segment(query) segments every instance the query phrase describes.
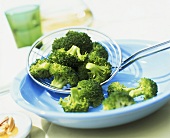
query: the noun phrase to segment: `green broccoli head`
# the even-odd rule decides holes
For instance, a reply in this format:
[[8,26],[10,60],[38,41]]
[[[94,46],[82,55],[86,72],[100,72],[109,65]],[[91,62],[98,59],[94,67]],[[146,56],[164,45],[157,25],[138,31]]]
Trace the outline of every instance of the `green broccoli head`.
[[62,64],[55,63],[51,63],[50,67],[49,68],[49,73],[52,75],[54,75],[58,73],[59,72],[63,71],[64,70],[68,70],[68,67],[66,66],[60,65]]
[[88,74],[89,70],[87,69],[86,68],[86,64],[87,63],[83,64],[79,66],[78,66],[77,70],[77,74],[80,81],[82,80],[86,80],[89,79],[89,75]]
[[119,83],[121,82],[112,82],[108,87],[108,91],[107,89],[108,95],[109,95],[114,92],[124,92],[129,94],[130,91],[134,89],[135,88],[131,88],[124,86],[126,85]]
[[72,45],[71,41],[66,37],[59,37],[61,38],[57,38],[53,41],[52,46],[52,51],[54,51],[58,49],[63,48],[66,50],[70,49]]
[[91,52],[89,53],[89,57],[88,55],[90,61],[95,61],[95,59],[96,57],[103,58],[107,60],[108,60],[108,53],[106,49],[99,43],[97,42],[93,42],[93,48]]
[[78,82],[77,88],[79,92],[80,96],[80,98],[84,98],[84,97],[89,101],[89,105],[95,107],[99,106],[102,102],[104,98],[103,92],[102,90],[102,86],[96,81],[92,79],[88,79],[90,80],[83,80]]
[[75,45],[79,47],[80,48],[80,52],[83,54],[88,53],[92,50],[92,41],[90,37],[87,33],[74,31],[68,31],[66,35],[67,38],[71,41],[72,45]]
[[65,85],[70,84],[71,86],[72,87],[77,85],[78,81],[78,77],[75,71],[75,70],[70,67],[61,65],[56,63],[52,63],[49,69],[50,74],[54,76],[54,78],[51,83],[50,85],[57,88],[63,88]]
[[59,74],[54,75],[54,77],[52,81],[51,82],[50,86],[61,89],[66,85],[68,84],[68,80],[62,76],[65,75],[61,73]]
[[103,65],[97,65],[98,64],[88,62],[86,65],[86,69],[90,70],[89,71],[88,74],[90,79],[93,79],[100,83],[101,83],[108,79],[111,75],[112,69],[111,69],[112,67],[110,63],[105,61],[104,64],[103,63],[99,63]]
[[69,66],[74,68],[77,67],[82,64],[87,57],[87,54],[82,55],[80,52],[80,48],[76,46],[73,45],[70,49],[66,51],[64,48],[61,48],[52,52],[49,56],[48,58],[50,58],[48,59],[52,61],[50,62],[55,62],[62,65]]
[[133,90],[129,92],[129,94],[131,97],[135,97],[143,95],[145,100],[149,99],[157,95],[158,89],[157,83],[152,80],[153,79],[147,78],[142,78],[139,80],[139,84],[138,87]]
[[56,50],[51,53],[48,58],[49,58],[50,61],[56,63],[60,64],[65,66],[74,67],[78,66],[78,59],[74,56],[70,54],[67,54],[67,51],[63,50],[65,49],[63,48]]
[[66,36],[60,38],[56,38],[53,43],[52,45],[52,49],[54,50],[58,49],[63,48],[66,50],[68,50],[74,45],[78,46],[80,49],[80,53],[85,54],[86,52],[89,53],[92,49],[92,41],[90,37],[85,33],[84,32],[68,31],[66,34]]
[[36,63],[31,64],[31,65],[29,70],[31,75],[36,78],[47,78],[51,77],[50,73],[49,72],[49,68],[51,63],[45,58],[43,59],[38,59],[34,62]]
[[115,93],[111,93],[108,98],[105,99],[102,104],[103,106],[103,110],[110,110],[119,108],[124,107],[131,105],[135,103],[134,99],[130,96],[129,95],[128,93],[120,92],[113,92]]
[[62,107],[65,112],[87,112],[89,108],[89,104],[88,100],[84,97],[83,98],[81,97],[80,99],[80,94],[77,88],[76,87],[74,88],[75,87],[71,88],[71,92],[70,95],[64,98],[60,98],[59,103]]

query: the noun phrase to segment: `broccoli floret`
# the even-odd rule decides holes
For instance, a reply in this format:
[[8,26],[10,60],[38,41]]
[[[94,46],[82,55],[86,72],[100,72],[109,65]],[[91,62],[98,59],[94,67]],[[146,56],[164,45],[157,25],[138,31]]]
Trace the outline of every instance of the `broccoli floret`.
[[43,59],[38,59],[34,62],[36,63],[31,64],[31,65],[29,70],[31,75],[36,78],[47,78],[51,77],[50,73],[49,72],[49,68],[51,63],[45,58]]
[[89,79],[89,75],[88,74],[89,70],[87,69],[86,68],[86,64],[87,63],[83,64],[79,66],[78,65],[77,72],[79,80],[79,81],[84,80],[85,80]]
[[71,88],[71,92],[69,96],[65,97],[64,99],[60,98],[59,103],[62,107],[65,112],[87,112],[89,108],[89,104],[88,100],[84,97],[83,98],[79,96],[81,95],[76,87],[74,88],[75,87]]
[[52,49],[54,50],[58,49],[63,48],[66,50],[68,50],[74,45],[78,46],[80,48],[80,52],[83,54],[87,53],[85,52],[89,53],[92,49],[92,41],[90,37],[85,33],[84,32],[68,31],[66,34],[66,36],[60,38],[56,38],[54,41],[52,45]]
[[80,93],[80,98],[84,98],[84,97],[89,101],[89,105],[95,107],[99,106],[102,102],[104,99],[103,91],[102,90],[102,86],[96,81],[92,79],[88,79],[90,80],[83,80],[78,82],[77,88],[79,95]]
[[131,97],[135,97],[143,95],[145,100],[149,99],[157,95],[158,89],[157,83],[152,80],[153,79],[147,78],[141,78],[139,81],[139,85],[133,90],[129,92],[129,94]]
[[52,51],[54,51],[61,48],[64,48],[64,50],[67,50],[71,48],[72,44],[70,40],[66,37],[64,36],[65,37],[56,38],[52,44]]
[[135,103],[134,99],[130,96],[129,95],[128,93],[120,92],[113,92],[115,93],[111,93],[108,98],[107,98],[102,102],[103,108],[103,110],[110,110],[119,108],[124,107],[131,105]]
[[89,57],[88,55],[90,61],[95,61],[95,59],[96,57],[103,58],[107,60],[108,60],[108,53],[106,49],[99,43],[97,42],[93,42],[93,48],[91,52],[89,53]]
[[[68,83],[68,80],[62,76],[65,75],[62,71],[62,73],[54,75],[54,79],[52,81],[50,85],[53,87],[61,89],[62,88]],[[61,76],[61,77],[60,78],[60,76]]]
[[108,90],[107,91],[109,96],[111,93],[118,92],[123,92],[128,94],[133,98],[140,96],[143,96],[145,101],[146,100],[149,99],[157,95],[158,89],[158,85],[157,87],[156,81],[155,83],[152,79],[146,78],[141,78],[139,81],[139,82],[138,86],[133,88],[134,87],[129,88],[131,87],[126,87],[125,85],[120,83],[121,82],[113,82],[108,86]]
[[53,62],[55,62],[59,64],[67,66],[74,67],[74,68],[78,66],[84,62],[87,56],[87,54],[82,55],[80,52],[80,48],[76,46],[73,45],[70,49],[66,51],[66,50],[63,49],[65,48],[61,48],[52,52],[49,56],[48,58]]
[[110,63],[105,61],[104,63],[99,63],[104,65],[98,65],[93,63],[89,63],[89,61],[86,65],[86,69],[90,70],[90,72],[88,72],[89,78],[92,79],[96,80],[97,82],[101,83],[108,79],[110,76],[112,71],[111,67],[112,67]]
[[48,57],[51,62],[57,63],[63,65],[72,67],[76,67],[78,64],[78,59],[74,56],[70,54],[67,54],[67,51],[64,50],[64,48],[60,48],[60,49],[54,51],[48,56],[50,57]]
[[70,84],[71,86],[72,87],[77,85],[78,81],[78,77],[75,71],[75,70],[70,67],[61,65],[56,63],[52,63],[49,69],[50,74],[54,76],[54,78],[51,83],[50,85],[57,88],[63,88],[65,85]]
[[[89,56],[91,54],[88,54],[88,62],[93,63],[97,65],[103,66],[104,64],[104,66],[107,65],[112,66],[111,65],[110,62],[108,62],[106,58],[104,58],[97,56],[93,55]],[[110,65],[109,65],[109,64],[110,64]]]
[[71,40],[72,45],[75,45],[79,47],[80,48],[80,52],[83,54],[88,53],[92,50],[92,41],[90,37],[89,35],[88,37],[88,34],[83,32],[69,31],[68,31],[66,35],[66,36],[69,40],[70,42]]
[[102,65],[104,63],[102,62],[107,62],[107,60],[98,56],[95,56],[95,54],[90,54],[92,55],[88,56],[88,62],[93,63],[98,65]]
[[78,58],[79,61],[85,61],[86,57],[87,57],[87,53],[84,53],[83,56],[80,52],[80,48],[75,45],[73,45],[67,52],[67,54],[70,54]]
[[129,94],[130,91],[136,88],[131,88],[127,87],[123,84],[122,84],[119,82],[112,82],[108,87],[108,91],[107,89],[108,95],[109,95],[114,92],[124,92]]

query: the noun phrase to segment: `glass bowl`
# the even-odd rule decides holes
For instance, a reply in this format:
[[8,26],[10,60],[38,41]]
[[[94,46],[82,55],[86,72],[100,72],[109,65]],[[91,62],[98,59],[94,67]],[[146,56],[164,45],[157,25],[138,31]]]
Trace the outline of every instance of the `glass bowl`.
[[110,62],[112,66],[112,72],[110,78],[101,83],[101,85],[104,85],[105,84],[114,77],[119,70],[119,68],[121,64],[122,58],[122,54],[119,45],[113,40],[103,33],[91,28],[83,27],[70,27],[68,28],[64,28],[50,32],[49,33],[44,35],[34,42],[28,55],[27,68],[28,73],[31,78],[38,84],[43,87],[51,91],[61,93],[70,93],[70,90],[68,89],[61,89],[55,88],[50,86],[50,82],[45,79],[37,79],[33,77],[30,73],[29,69],[32,63],[33,63],[37,60],[35,59],[41,59],[44,57],[46,57],[51,53],[52,49],[52,44],[54,40],[54,39],[63,37],[69,31],[83,32],[87,34],[87,35],[91,37],[92,42],[99,42],[108,52],[109,57],[108,58],[108,62]]

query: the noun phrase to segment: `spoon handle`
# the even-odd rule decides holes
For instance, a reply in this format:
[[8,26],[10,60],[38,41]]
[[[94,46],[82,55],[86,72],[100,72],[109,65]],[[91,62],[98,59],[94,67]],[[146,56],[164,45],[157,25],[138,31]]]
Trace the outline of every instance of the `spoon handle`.
[[140,50],[133,54],[125,60],[123,61],[119,70],[120,71],[124,69],[128,66],[132,64],[134,62],[144,57],[146,57],[159,52],[166,50],[170,48],[170,45],[166,45],[170,43],[170,40],[167,41],[165,41],[161,43],[156,44],[152,46],[148,47],[145,48]]

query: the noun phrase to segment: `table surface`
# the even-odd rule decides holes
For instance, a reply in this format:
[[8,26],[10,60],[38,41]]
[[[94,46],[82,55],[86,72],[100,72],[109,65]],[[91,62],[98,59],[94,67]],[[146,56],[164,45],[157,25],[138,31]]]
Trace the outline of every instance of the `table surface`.
[[[170,8],[170,0],[125,0],[106,0],[86,0],[87,4],[93,12],[94,18],[93,23],[91,27],[95,28],[103,32],[109,36],[114,39],[136,39],[145,40],[164,41],[169,39],[170,33],[170,16],[169,12]],[[51,123],[43,119],[32,113],[25,110],[16,104],[13,100],[10,95],[9,90],[7,92],[0,96],[0,112],[4,112],[8,111],[11,112],[20,111],[25,113],[31,117],[33,125],[32,129],[30,134],[31,138],[51,138],[55,137],[64,138],[88,138],[86,137],[95,138],[110,138],[112,137],[119,138],[169,138],[170,134],[170,101],[160,109],[152,114],[144,118],[134,122],[120,126],[101,129],[77,129],[62,127]],[[10,83],[15,75],[26,66],[26,56],[29,48],[23,49],[17,49],[11,31],[3,14],[0,10],[0,88],[1,90]],[[10,62],[10,65],[5,63],[8,61],[11,61],[11,58],[15,62]],[[9,48],[11,57],[6,54],[9,53]],[[0,0],[0,2],[4,0]],[[15,64],[19,62],[19,64]],[[1,3],[0,8],[1,10]]]

